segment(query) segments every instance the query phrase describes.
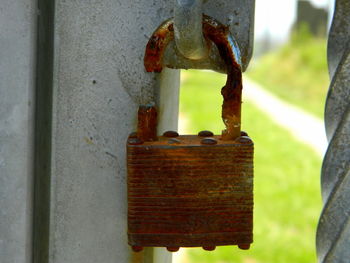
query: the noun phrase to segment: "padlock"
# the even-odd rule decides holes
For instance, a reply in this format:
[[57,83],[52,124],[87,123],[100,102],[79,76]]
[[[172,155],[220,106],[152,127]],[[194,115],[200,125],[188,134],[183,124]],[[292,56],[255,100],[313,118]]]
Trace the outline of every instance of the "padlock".
[[[246,133],[240,131],[242,79],[238,47],[227,28],[212,18],[204,15],[203,24],[203,33],[208,42],[216,45],[227,67],[227,81],[221,92],[223,96],[222,117],[226,128],[221,135],[214,135],[208,131],[202,131],[195,135],[180,135],[174,131],[167,131],[161,136],[157,136],[157,109],[152,105],[140,106],[138,113],[138,130],[130,135],[127,142],[128,202],[128,240],[134,251],[140,251],[145,247],[164,247],[173,252],[182,247],[202,247],[206,250],[214,250],[216,246],[235,245],[242,249],[248,249],[253,240],[253,143]],[[162,25],[155,31],[147,45],[145,55],[145,67],[148,72],[159,72],[163,69],[162,58],[165,48],[173,38],[172,20]]]

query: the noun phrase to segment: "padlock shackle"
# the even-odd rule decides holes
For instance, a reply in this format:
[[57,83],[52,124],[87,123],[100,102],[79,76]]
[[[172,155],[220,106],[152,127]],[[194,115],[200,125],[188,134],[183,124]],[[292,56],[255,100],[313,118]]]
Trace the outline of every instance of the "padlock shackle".
[[[222,88],[221,93],[224,99],[222,107],[222,118],[226,128],[222,134],[222,140],[232,140],[240,136],[241,122],[242,73],[241,67],[240,52],[237,43],[231,35],[228,27],[222,24],[216,20],[206,15],[203,15],[203,34],[209,45],[213,42],[218,49],[220,55],[227,67],[227,80],[225,86]],[[161,72],[163,68],[163,56],[166,48],[170,42],[174,40],[174,34],[173,19],[169,19],[159,26],[152,35],[146,47],[144,61],[145,68],[147,72]]]

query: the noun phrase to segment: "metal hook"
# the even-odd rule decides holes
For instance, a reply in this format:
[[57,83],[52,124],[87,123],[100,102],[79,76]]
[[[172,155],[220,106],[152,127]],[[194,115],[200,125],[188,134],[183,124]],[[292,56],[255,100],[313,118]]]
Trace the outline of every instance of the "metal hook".
[[175,0],[174,9],[174,33],[176,46],[179,52],[186,58],[195,60],[200,59],[204,57],[208,54],[208,48],[205,41],[203,37],[202,26],[202,6],[203,0]]

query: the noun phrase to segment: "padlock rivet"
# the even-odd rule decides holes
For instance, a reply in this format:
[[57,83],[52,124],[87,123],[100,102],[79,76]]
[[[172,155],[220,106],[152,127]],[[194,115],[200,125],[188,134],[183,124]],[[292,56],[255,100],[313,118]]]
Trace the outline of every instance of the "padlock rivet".
[[217,144],[217,140],[213,138],[205,138],[201,140],[201,144],[206,145],[213,145]]
[[171,144],[179,144],[182,142],[178,139],[174,138],[170,139],[169,139],[168,143]]
[[240,135],[241,133],[241,136],[248,136],[248,133],[244,131],[241,131]]
[[139,252],[143,250],[143,247],[139,246],[132,246],[132,250],[135,252]]
[[202,130],[204,131],[200,131],[198,134],[198,136],[203,137],[210,137],[214,135],[212,132],[207,130]]
[[204,246],[203,249],[207,251],[212,251],[216,249],[216,246]]
[[250,248],[250,244],[238,244],[238,247],[243,250],[248,250]]
[[165,137],[174,138],[172,137],[177,137],[180,135],[175,131],[167,131],[163,133],[163,136]]
[[170,252],[177,252],[179,249],[179,247],[167,247],[167,250]]
[[143,144],[143,141],[140,139],[136,137],[137,138],[129,138],[128,140],[128,144],[133,145],[139,145]]
[[246,136],[241,136],[237,138],[236,141],[242,144],[250,144],[252,143],[252,139],[251,141],[250,137]]
[[130,133],[128,138],[137,138],[137,132],[133,132],[131,133]]

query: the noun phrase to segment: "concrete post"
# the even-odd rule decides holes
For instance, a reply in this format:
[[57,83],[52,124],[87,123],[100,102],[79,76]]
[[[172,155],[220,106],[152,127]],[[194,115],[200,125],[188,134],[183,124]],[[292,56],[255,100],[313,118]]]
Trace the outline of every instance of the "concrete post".
[[5,0],[1,2],[0,15],[0,148],[0,263],[31,263],[32,247],[32,214],[33,174],[34,110],[35,84],[34,86],[36,29],[36,0]]
[[[146,250],[143,255],[133,255],[127,243],[127,220],[125,149],[126,139],[129,133],[135,130],[138,104],[159,103],[158,94],[165,101],[173,101],[169,111],[161,113],[161,127],[177,130],[177,120],[179,71],[167,70],[160,75],[145,73],[143,62],[144,49],[151,33],[163,20],[171,16],[171,1],[118,1],[114,0],[94,1],[69,1],[57,0],[55,6],[54,35],[54,50],[51,168],[51,187],[49,211],[49,243],[47,259],[50,263],[82,262],[87,263],[103,262],[108,263],[141,262],[140,256],[146,262],[170,262],[170,254],[166,252],[162,255],[154,251]],[[37,250],[44,245],[38,239]],[[39,252],[38,259],[42,257]]]

